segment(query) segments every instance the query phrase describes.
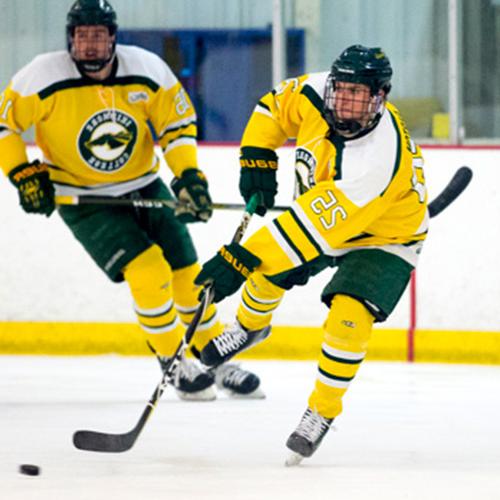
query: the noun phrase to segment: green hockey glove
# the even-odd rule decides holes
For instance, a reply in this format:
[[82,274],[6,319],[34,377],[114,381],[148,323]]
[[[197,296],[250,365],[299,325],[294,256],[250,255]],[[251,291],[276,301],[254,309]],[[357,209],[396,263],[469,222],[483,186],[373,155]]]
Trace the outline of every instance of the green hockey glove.
[[176,209],[175,214],[182,222],[186,223],[202,221],[207,222],[210,218],[212,214],[212,203],[208,189],[208,183],[206,178],[202,171],[196,168],[191,168],[184,171],[180,177],[175,177],[172,182],[171,186],[181,205]]
[[30,163],[24,163],[14,168],[8,175],[10,180],[18,190],[20,203],[25,212],[32,213],[43,214],[49,217],[55,209],[55,201],[54,197],[55,191],[49,176],[47,165],[36,160]]
[[268,149],[252,147],[241,147],[240,166],[241,164],[239,191],[247,204],[254,193],[260,194],[261,203],[256,210],[257,214],[263,216],[269,208],[273,208],[278,186],[276,178],[276,173],[278,166],[278,159],[275,152]]
[[218,302],[231,295],[236,292],[248,277],[260,263],[261,260],[236,242],[222,247],[219,251],[217,255],[208,261],[203,265],[202,269],[195,279],[195,284],[200,285],[212,285],[214,293],[214,302]]

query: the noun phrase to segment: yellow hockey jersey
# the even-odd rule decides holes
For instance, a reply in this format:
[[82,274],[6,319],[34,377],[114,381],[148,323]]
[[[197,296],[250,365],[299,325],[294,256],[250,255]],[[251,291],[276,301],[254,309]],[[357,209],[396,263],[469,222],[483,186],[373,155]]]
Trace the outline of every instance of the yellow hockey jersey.
[[331,133],[322,113],[324,91],[328,72],[305,75],[284,81],[259,101],[244,132],[241,145],[242,158],[254,151],[269,157],[290,138],[296,141],[295,160],[297,197],[291,208],[255,233],[243,246],[263,260],[259,270],[266,274],[276,274],[310,261],[322,253],[331,256],[342,255],[351,249],[376,247],[397,254],[415,266],[421,242],[426,238],[428,226],[427,196],[423,171],[423,160],[420,149],[411,139],[397,109],[388,102],[380,120],[375,128],[353,139],[347,139]]
[[26,148],[20,134],[31,126],[35,126],[35,140],[50,168],[50,174],[59,195],[95,194],[120,195],[148,184],[158,176],[159,162],[154,153],[154,130],[167,162],[174,174],[178,176],[187,168],[197,166],[196,147],[196,114],[188,96],[168,66],[156,55],[139,47],[117,45],[112,75],[104,81],[93,80],[80,74],[67,51],[58,51],[40,55],[16,74],[0,98],[0,166],[6,174],[16,166],[27,161]]

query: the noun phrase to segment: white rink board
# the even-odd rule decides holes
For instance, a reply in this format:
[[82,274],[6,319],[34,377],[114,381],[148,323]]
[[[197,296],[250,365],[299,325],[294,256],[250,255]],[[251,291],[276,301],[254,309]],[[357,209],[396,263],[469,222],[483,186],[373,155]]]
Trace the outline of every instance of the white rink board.
[[[442,189],[458,167],[465,164],[473,167],[475,176],[469,189],[456,203],[432,222],[430,234],[424,248],[418,274],[418,324],[420,328],[500,331],[500,318],[496,312],[500,293],[497,248],[500,238],[500,194],[497,188],[500,178],[500,150],[442,149],[424,149],[427,181],[431,199]],[[135,322],[127,286],[110,283],[74,239],[56,214],[50,218],[24,214],[18,205],[16,191],[5,178],[0,183],[0,321]],[[199,163],[209,178],[213,199],[218,202],[242,202],[238,192],[238,148],[234,146],[200,146]],[[327,310],[319,301],[320,292],[331,276],[325,271],[304,287],[297,288],[288,293],[275,315],[275,324],[320,326]],[[202,262],[211,257],[222,244],[229,241],[240,218],[239,212],[218,211],[207,225],[195,224],[190,226]],[[288,204],[291,200],[293,188],[293,148],[287,147],[280,150],[279,193],[277,204]],[[383,326],[390,328],[407,328],[409,305],[407,293],[393,315]],[[236,295],[220,305],[222,319],[230,322],[240,297]],[[249,230],[249,234],[264,221],[255,216]],[[32,147],[30,154],[37,153]]]

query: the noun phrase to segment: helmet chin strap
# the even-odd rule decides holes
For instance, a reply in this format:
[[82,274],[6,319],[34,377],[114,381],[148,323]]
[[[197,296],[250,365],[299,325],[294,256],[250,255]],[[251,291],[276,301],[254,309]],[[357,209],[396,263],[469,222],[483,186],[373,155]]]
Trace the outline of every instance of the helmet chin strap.
[[110,63],[113,61],[115,54],[113,53],[109,58],[105,59],[82,60],[78,60],[73,57],[73,60],[80,71],[84,73],[95,73],[100,71],[106,67]]
[[109,45],[109,56],[105,58],[88,59],[88,60],[83,59],[79,59],[75,53],[74,44],[72,37],[68,37],[68,46],[71,58],[77,67],[80,72],[85,74],[90,73],[96,73],[100,71],[105,68],[108,64],[114,61],[116,54],[116,41],[112,41]]
[[341,135],[348,137],[354,136],[358,134],[362,129],[362,125],[358,121],[354,120],[345,120],[341,121],[337,120],[335,123],[335,130]]

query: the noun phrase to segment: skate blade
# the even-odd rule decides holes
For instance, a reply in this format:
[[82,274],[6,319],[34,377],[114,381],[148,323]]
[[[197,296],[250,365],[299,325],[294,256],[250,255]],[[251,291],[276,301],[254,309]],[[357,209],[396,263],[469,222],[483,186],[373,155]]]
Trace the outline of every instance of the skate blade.
[[188,401],[214,401],[217,397],[215,389],[211,386],[203,390],[191,393],[183,391],[176,389],[176,393],[181,400]]
[[304,458],[303,456],[295,452],[291,452],[290,454],[285,461],[285,466],[290,467],[297,466],[301,463]]
[[224,392],[232,399],[265,399],[266,397],[265,393],[258,386],[258,388],[251,392],[246,394],[238,393],[230,390],[224,389]]

